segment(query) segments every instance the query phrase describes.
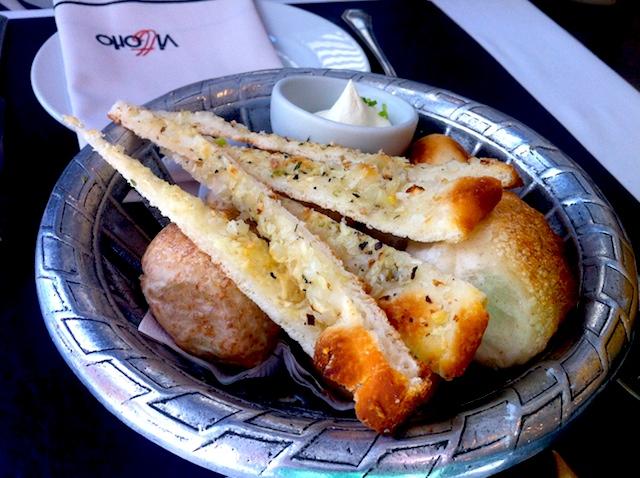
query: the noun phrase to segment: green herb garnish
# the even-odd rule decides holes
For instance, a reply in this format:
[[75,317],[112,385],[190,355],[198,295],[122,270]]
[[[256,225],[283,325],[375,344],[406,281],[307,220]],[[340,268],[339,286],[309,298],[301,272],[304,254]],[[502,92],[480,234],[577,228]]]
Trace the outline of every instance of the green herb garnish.
[[365,104],[366,104],[371,107],[375,107],[377,105],[377,101],[366,97],[361,96],[361,98]]
[[216,140],[215,138],[215,143],[219,146],[226,146],[227,144],[227,142],[225,138],[217,138]]
[[388,120],[389,119],[387,106],[386,103],[383,103],[382,105],[382,109],[378,114],[379,116]]
[[297,162],[294,168],[294,171],[298,170],[300,168],[301,164],[301,162]]
[[273,169],[272,176],[273,176],[277,177],[287,175],[287,173],[285,170],[281,169],[275,169],[274,171]]

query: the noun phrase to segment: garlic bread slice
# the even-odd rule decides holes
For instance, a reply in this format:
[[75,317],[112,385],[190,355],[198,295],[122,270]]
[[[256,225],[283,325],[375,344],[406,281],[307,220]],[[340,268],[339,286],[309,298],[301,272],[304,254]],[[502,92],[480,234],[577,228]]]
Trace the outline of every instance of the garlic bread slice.
[[[417,184],[409,178],[406,170],[384,174],[373,164],[362,162],[337,161],[321,162],[302,157],[226,145],[222,142],[208,141],[209,147],[203,146],[202,159],[216,155],[224,155],[250,171],[252,175],[272,188],[296,199],[312,203],[354,219],[381,231],[425,242],[443,241],[458,242],[464,239],[493,208],[503,194],[500,180],[490,177],[457,177],[451,180],[438,175]],[[187,113],[154,113],[156,119],[170,122],[181,129],[191,142],[202,144],[203,137],[192,123],[178,120]],[[136,107],[120,102],[114,105],[109,114],[112,120],[123,123],[130,122],[144,111]],[[167,138],[166,131],[145,136],[155,141],[161,136]]]
[[346,269],[358,276],[365,283],[365,288],[385,312],[391,324],[399,331],[402,338],[414,355],[434,372],[447,380],[461,375],[473,359],[488,323],[485,295],[469,283],[454,277],[406,253],[388,246],[366,234],[334,220],[323,214],[289,199],[282,198],[283,205],[297,217],[303,220],[310,231],[328,244],[333,252],[343,263]]
[[[343,163],[347,161],[353,163],[363,163],[375,166],[383,176],[406,174],[408,180],[420,185],[424,180],[428,185],[434,179],[434,175],[445,177],[450,181],[463,177],[492,177],[498,179],[505,189],[521,185],[521,180],[512,166],[492,158],[476,158],[465,153],[456,164],[445,164],[449,161],[431,161],[429,151],[423,151],[423,143],[417,142],[421,158],[412,165],[409,160],[403,157],[386,155],[382,152],[368,153],[337,145],[326,145],[305,141],[290,140],[275,134],[252,132],[243,125],[233,121],[228,122],[209,111],[190,112],[185,111],[177,113],[161,113],[170,115],[179,122],[194,125],[201,134],[216,137],[221,137],[249,144],[261,150],[284,153],[294,156],[301,156],[315,161]],[[446,137],[449,141],[454,142],[451,138]]]

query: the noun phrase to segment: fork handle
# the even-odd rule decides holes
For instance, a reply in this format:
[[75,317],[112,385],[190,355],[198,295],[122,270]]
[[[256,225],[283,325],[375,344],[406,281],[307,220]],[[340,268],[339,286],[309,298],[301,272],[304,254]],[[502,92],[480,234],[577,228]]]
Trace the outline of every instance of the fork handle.
[[356,33],[360,38],[369,48],[372,53],[380,64],[385,74],[389,76],[397,77],[395,70],[380,47],[373,33],[371,16],[360,9],[347,9],[342,13],[342,18]]

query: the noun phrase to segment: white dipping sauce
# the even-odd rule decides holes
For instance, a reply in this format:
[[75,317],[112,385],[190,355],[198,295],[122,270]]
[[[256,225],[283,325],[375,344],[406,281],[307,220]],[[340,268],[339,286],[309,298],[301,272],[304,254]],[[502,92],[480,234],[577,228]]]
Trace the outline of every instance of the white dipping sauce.
[[365,126],[379,127],[392,126],[389,120],[381,116],[376,108],[367,104],[358,93],[352,80],[349,80],[347,85],[333,106],[329,109],[316,112],[315,114],[330,120],[346,124]]

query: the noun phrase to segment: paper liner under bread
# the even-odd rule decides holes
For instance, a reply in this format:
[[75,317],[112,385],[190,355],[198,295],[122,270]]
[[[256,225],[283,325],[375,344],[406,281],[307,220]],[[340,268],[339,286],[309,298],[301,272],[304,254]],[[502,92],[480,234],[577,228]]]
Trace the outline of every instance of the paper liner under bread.
[[337,411],[348,411],[354,408],[352,401],[341,399],[333,394],[323,386],[307,368],[300,363],[287,343],[281,340],[272,353],[264,362],[252,368],[236,373],[230,373],[214,363],[208,362],[192,355],[180,349],[172,339],[156,320],[152,313],[148,311],[143,318],[138,327],[138,331],[144,335],[168,347],[187,359],[210,371],[219,383],[226,385],[230,385],[244,380],[269,377],[274,374],[282,365],[286,368],[292,380]]

